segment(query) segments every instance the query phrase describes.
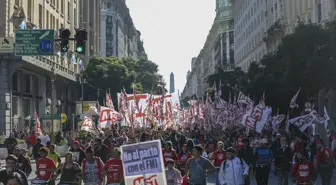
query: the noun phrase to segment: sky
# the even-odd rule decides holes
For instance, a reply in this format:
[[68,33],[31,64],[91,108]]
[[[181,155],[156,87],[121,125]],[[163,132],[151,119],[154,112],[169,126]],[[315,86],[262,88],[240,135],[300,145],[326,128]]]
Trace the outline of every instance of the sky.
[[191,67],[191,58],[197,56],[203,47],[215,16],[215,0],[125,0],[128,7],[135,26],[141,33],[145,49],[149,59],[159,65],[159,73],[163,76],[169,92],[169,77],[171,72],[173,72],[175,76],[175,91],[179,90],[181,94],[186,82],[186,76],[187,72]]

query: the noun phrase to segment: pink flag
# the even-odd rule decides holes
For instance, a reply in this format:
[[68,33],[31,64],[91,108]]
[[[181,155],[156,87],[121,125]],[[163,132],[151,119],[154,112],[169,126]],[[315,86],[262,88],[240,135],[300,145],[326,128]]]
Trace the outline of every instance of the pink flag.
[[36,128],[35,132],[37,133],[41,133],[39,134],[43,133],[41,131],[41,126],[38,115],[36,109],[35,111],[35,118]]

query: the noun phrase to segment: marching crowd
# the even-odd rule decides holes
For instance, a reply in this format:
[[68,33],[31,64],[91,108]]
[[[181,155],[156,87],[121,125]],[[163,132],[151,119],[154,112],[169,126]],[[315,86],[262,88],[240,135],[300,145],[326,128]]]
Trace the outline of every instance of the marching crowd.
[[[167,185],[205,185],[211,175],[216,175],[216,185],[249,185],[254,179],[258,185],[268,185],[269,174],[274,173],[278,178],[278,185],[287,185],[293,183],[300,185],[313,185],[317,178],[321,178],[322,185],[330,185],[336,163],[336,133],[330,130],[328,145],[317,135],[310,138],[304,135],[289,134],[285,132],[273,135],[265,134],[246,133],[238,129],[225,131],[220,134],[207,134],[201,129],[195,129],[191,132],[182,134],[172,130],[161,131],[145,130],[131,133],[126,131],[109,130],[99,135],[88,134],[84,137],[78,137],[71,143],[69,151],[65,156],[65,162],[62,163],[60,156],[55,150],[55,145],[47,141],[42,141],[33,131],[32,136],[27,138],[27,142],[34,147],[31,154],[24,148],[20,148],[14,143],[13,134],[3,142],[4,146],[8,148],[9,155],[6,159],[6,167],[0,170],[0,182],[6,185],[28,185],[27,177],[32,173],[36,173],[37,178],[30,183],[35,184],[55,184],[56,179],[60,177],[59,184],[67,184],[76,185],[81,184],[100,185],[104,184],[111,185],[119,185],[124,183],[123,167],[119,148],[121,145],[157,139],[161,140],[163,148],[162,152],[166,175]],[[31,158],[36,159],[36,171],[32,170]]]

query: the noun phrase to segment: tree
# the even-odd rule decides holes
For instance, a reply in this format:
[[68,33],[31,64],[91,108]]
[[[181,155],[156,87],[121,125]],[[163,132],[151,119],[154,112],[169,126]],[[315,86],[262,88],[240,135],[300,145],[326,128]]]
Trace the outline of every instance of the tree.
[[153,62],[149,60],[145,57],[141,57],[138,61],[134,61],[133,69],[132,69],[136,75],[136,77],[135,81],[141,83],[142,87],[143,87],[144,93],[161,94],[168,92],[165,88],[165,83],[162,75],[158,74],[158,65]]
[[[210,78],[209,85],[212,85],[214,80],[218,83],[220,79],[223,84],[224,92],[231,87],[239,87],[237,89],[250,95],[254,100],[258,100],[265,90],[267,104],[271,105],[275,108],[279,108],[283,112],[288,110],[290,100],[301,86],[301,93],[305,96],[299,96],[298,103],[302,105],[308,99],[316,97],[320,89],[327,87],[335,87],[336,71],[336,40],[336,23],[332,22],[327,24],[324,29],[320,25],[310,24],[300,24],[295,30],[293,34],[287,35],[283,38],[275,53],[268,54],[260,61],[251,63],[248,71],[245,75],[238,72],[226,72],[220,71]],[[240,80],[231,79],[232,76]]]
[[[147,93],[158,94],[166,93],[167,91],[165,88],[165,83],[163,79],[163,76],[158,73],[158,65],[153,62],[149,60],[145,57],[141,57],[138,61],[136,61],[129,57],[122,59],[122,63],[126,66],[132,75],[134,79],[132,80],[136,83],[140,83],[142,87],[143,91],[143,93]],[[129,87],[132,88],[132,85]]]
[[121,59],[114,57],[108,58],[92,58],[89,63],[83,74],[84,79],[90,84],[96,88],[100,89],[104,92],[110,90],[113,102],[117,102],[116,94],[124,88],[129,93],[133,92],[133,87],[137,88],[137,93],[146,93],[161,94],[166,92],[165,83],[162,76],[158,72],[158,65],[144,57],[143,57],[136,61],[129,57]]
[[326,51],[328,48],[329,36],[326,31],[317,25],[309,24],[304,25],[302,24],[296,28],[294,33],[284,37],[276,52],[272,54],[265,56],[260,62],[261,65],[257,66],[255,64],[250,66],[249,73],[249,80],[252,93],[257,93],[258,96],[261,90],[265,90],[267,97],[267,102],[285,111],[288,109],[290,100],[297,90],[301,87],[302,89],[303,98],[297,100],[300,101],[306,101],[308,98],[316,96],[318,91],[326,85],[327,85],[327,78],[330,74],[323,72],[327,71],[330,66],[329,57]]
[[[223,99],[227,100],[231,93],[232,94],[236,94],[240,91],[245,91],[244,88],[247,84],[247,80],[246,75],[240,68],[235,68],[234,70],[230,71],[223,71],[223,70],[219,68],[217,73],[212,75],[208,77],[208,84],[213,87],[216,82],[216,88],[221,90]],[[218,85],[221,84],[221,86]]]

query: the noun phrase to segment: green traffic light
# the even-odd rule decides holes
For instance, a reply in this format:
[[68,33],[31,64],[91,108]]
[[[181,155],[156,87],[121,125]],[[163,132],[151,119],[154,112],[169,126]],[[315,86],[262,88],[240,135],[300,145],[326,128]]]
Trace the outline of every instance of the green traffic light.
[[82,52],[83,50],[83,48],[81,47],[77,47],[76,51],[77,49],[77,52]]

